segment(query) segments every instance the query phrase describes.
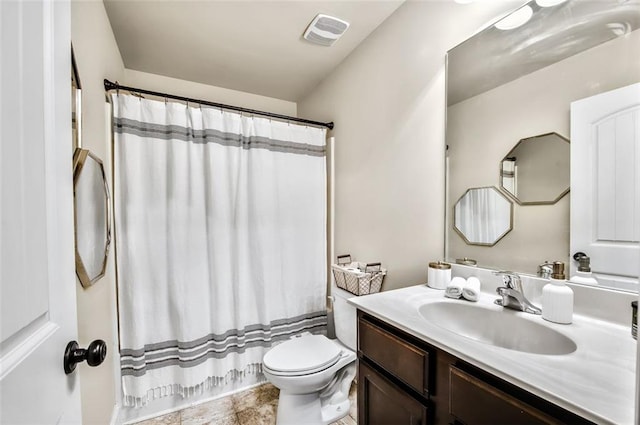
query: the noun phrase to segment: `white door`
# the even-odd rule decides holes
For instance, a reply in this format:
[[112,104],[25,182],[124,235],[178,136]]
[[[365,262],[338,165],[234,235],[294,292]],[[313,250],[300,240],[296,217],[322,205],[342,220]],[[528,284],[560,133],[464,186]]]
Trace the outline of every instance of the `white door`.
[[70,110],[70,8],[68,2],[55,0],[19,1],[0,0],[0,321],[0,424],[48,424],[81,422],[78,372],[66,376],[63,370],[63,356],[66,344],[77,337],[74,260],[71,121]]
[[[581,251],[591,257],[591,268],[600,283],[625,289],[637,289],[640,230],[640,83],[628,86],[571,103],[571,255]],[[571,262],[571,275],[575,273],[577,263]]]

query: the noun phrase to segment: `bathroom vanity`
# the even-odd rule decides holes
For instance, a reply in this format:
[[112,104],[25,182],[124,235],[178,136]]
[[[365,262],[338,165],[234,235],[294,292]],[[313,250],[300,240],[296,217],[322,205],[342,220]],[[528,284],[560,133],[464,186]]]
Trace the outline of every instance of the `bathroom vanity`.
[[[504,309],[493,304],[494,296],[483,292],[478,303],[446,299],[442,292],[421,285],[349,300],[358,308],[358,416],[360,424],[496,424],[501,423],[516,424],[633,424],[635,389],[635,341],[624,326],[576,315],[572,325],[557,325],[546,322],[539,316]],[[467,333],[459,323],[469,325]]]

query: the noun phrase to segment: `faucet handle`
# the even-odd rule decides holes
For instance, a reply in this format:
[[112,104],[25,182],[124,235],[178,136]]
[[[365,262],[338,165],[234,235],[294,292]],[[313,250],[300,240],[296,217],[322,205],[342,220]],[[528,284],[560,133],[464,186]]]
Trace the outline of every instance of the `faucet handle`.
[[537,275],[540,277],[547,279],[550,278],[553,271],[553,262],[550,262],[546,260],[542,264],[538,265]]
[[518,289],[519,284],[520,280],[520,276],[516,272],[510,271],[494,271],[493,274],[497,276],[502,276],[502,280],[506,287],[513,289]]

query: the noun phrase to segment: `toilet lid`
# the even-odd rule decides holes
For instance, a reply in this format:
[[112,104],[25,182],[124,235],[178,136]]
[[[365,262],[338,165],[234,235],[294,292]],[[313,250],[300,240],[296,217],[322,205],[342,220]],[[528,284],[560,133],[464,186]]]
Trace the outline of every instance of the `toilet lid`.
[[341,350],[338,345],[334,343],[323,335],[306,335],[297,337],[276,346],[267,352],[263,359],[264,365],[271,371],[290,374],[295,373],[299,374],[322,370],[332,365],[338,361],[341,355]]

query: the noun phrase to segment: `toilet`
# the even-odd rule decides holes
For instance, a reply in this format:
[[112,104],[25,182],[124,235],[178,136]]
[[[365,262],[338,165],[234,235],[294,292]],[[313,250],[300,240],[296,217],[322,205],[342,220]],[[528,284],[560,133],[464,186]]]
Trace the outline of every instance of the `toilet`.
[[268,381],[280,389],[280,393],[276,421],[276,425],[327,425],[347,415],[350,409],[349,390],[356,373],[356,309],[345,301],[355,295],[334,286],[332,292],[334,319],[337,339],[330,339],[323,335],[314,335],[307,333],[297,336],[270,349],[263,357],[263,372]]

